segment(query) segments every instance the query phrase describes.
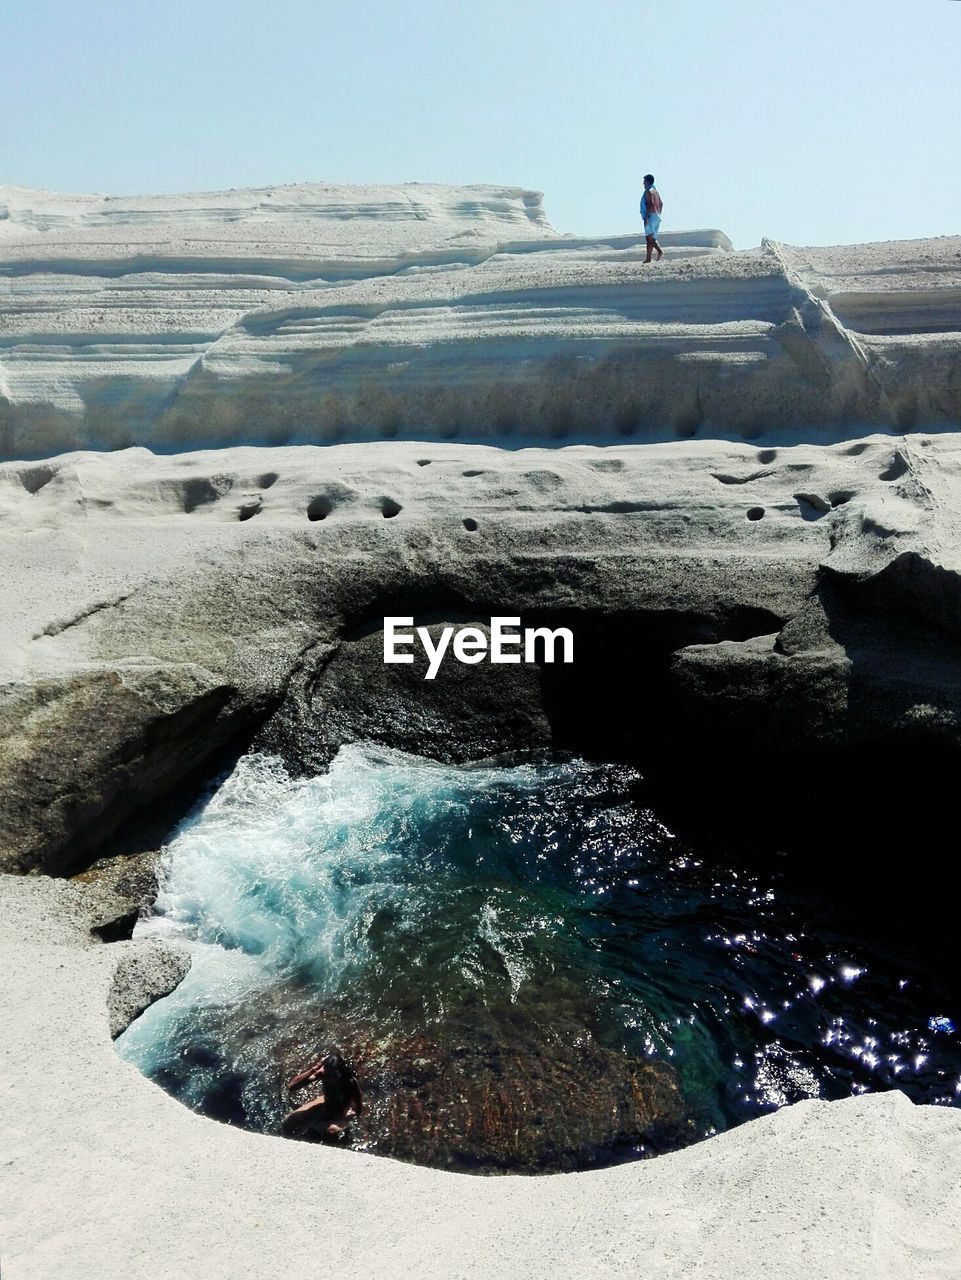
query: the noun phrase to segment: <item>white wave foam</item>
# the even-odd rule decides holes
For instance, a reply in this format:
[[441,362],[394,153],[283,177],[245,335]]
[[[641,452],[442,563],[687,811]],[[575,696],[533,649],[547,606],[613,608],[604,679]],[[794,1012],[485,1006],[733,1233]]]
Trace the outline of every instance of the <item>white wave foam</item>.
[[[175,937],[192,947],[215,947],[259,959],[259,967],[277,976],[299,971],[329,992],[336,988],[337,976],[347,962],[363,964],[369,922],[383,903],[401,899],[405,917],[417,918],[418,881],[432,881],[439,868],[429,865],[433,850],[418,850],[418,835],[434,822],[466,814],[469,797],[497,783],[521,790],[539,785],[556,770],[522,766],[507,770],[453,768],[365,744],[343,747],[325,776],[293,780],[278,759],[257,754],[243,757],[216,793],[188,818],[165,849],[156,914],[138,926],[138,933]],[[481,915],[480,930],[503,959],[514,990],[527,974],[518,950],[495,925],[497,910],[490,904]],[[250,979],[258,966],[239,966]]]

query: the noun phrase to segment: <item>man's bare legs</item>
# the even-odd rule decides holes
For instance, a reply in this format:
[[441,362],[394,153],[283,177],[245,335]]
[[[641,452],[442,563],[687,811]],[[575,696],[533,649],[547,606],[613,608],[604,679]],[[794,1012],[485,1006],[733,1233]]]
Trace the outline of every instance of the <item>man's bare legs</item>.
[[[285,1117],[282,1124],[282,1128],[285,1133],[291,1133],[302,1127],[305,1117],[309,1119],[309,1112],[325,1106],[325,1099],[322,1095],[296,1108]],[[332,1122],[327,1125],[326,1133],[330,1136],[340,1136],[345,1130],[346,1124]],[[347,1108],[343,1117],[345,1121],[355,1114],[355,1110],[352,1106]]]
[[645,264],[652,262],[652,254],[655,250],[659,261],[663,255],[663,252],[658,242],[654,236],[646,235],[647,257],[643,260]]

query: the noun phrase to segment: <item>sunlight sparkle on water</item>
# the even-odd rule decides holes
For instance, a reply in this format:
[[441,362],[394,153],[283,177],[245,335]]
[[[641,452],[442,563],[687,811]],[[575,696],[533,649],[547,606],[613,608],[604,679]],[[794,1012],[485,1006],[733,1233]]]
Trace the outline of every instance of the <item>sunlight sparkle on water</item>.
[[[563,1023],[570,1043],[602,1045],[606,1051],[672,1066],[698,1133],[710,1133],[805,1097],[836,1098],[896,1083],[918,1102],[961,1097],[961,1048],[950,1016],[952,997],[902,955],[896,960],[857,924],[837,924],[823,900],[792,888],[783,875],[696,855],[637,800],[639,776],[629,768],[570,761],[505,768],[454,768],[375,748],[356,746],[342,749],[326,775],[292,780],[277,759],[250,755],[166,846],[157,914],[136,930],[175,939],[192,952],[193,968],[182,985],[131,1025],[117,1046],[123,1054],[194,1108],[252,1128],[267,1127],[277,1108],[272,1055],[288,1008],[376,1020],[378,1038],[399,1034],[441,1040],[450,1025],[467,1041],[477,1025],[478,1045],[497,1067],[502,1022],[515,1042]],[[236,1099],[236,1112],[216,1111],[226,1093]]]

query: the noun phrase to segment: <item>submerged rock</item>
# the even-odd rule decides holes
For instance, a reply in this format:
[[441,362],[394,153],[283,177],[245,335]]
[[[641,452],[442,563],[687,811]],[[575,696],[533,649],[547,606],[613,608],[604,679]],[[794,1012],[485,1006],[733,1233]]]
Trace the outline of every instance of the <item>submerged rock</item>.
[[[529,1036],[509,1043],[413,1034],[384,1035],[373,1029],[320,1019],[315,1046],[335,1045],[354,1064],[363,1088],[367,1110],[351,1127],[351,1143],[359,1149],[431,1166],[478,1172],[543,1172],[609,1164],[619,1156],[676,1147],[695,1135],[673,1071],[664,1063],[630,1057],[600,1045],[581,1029],[567,1028],[568,1034]],[[292,1074],[306,1059],[281,1046],[283,1068]],[[311,1095],[298,1091],[295,1102],[298,1106]]]
[[[629,1054],[600,1042],[596,1032],[597,1007],[581,983],[554,978],[521,989],[514,1001],[495,1004],[480,999],[453,1007],[446,1022],[420,1024],[412,1003],[409,1017],[380,1019],[352,1009],[350,994],[320,1012],[308,993],[279,986],[234,1009],[218,1012],[215,1029],[207,1022],[207,1043],[218,1042],[231,1065],[221,1077],[243,1102],[243,1113],[235,1112],[234,1121],[279,1134],[284,1114],[323,1091],[318,1084],[303,1087],[288,1096],[285,1082],[330,1051],[340,1052],[354,1066],[364,1095],[365,1113],[351,1123],[349,1141],[355,1148],[429,1166],[479,1172],[541,1172],[587,1168],[686,1145],[698,1135],[693,1114],[683,1098],[676,1072],[665,1061]],[[214,1108],[222,1104],[221,1087],[212,1089]]]

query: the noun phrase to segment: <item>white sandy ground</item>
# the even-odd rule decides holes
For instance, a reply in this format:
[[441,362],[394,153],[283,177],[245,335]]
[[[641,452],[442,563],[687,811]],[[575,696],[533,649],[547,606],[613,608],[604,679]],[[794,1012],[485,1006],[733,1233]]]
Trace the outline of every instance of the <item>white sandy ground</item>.
[[304,1280],[322,1276],[459,1278],[501,1276],[553,1280],[560,1276],[695,1280],[917,1280],[961,1275],[961,1112],[914,1106],[898,1092],[831,1103],[804,1102],[673,1155],[604,1171],[539,1178],[460,1176],[244,1132],[195,1116],[119,1058],[109,1038],[106,1005],[112,970],[139,943],[92,944],[84,939],[80,887],[44,878],[3,877],[1,962],[3,973],[2,1168],[4,1280],[231,1280],[239,1276]]

